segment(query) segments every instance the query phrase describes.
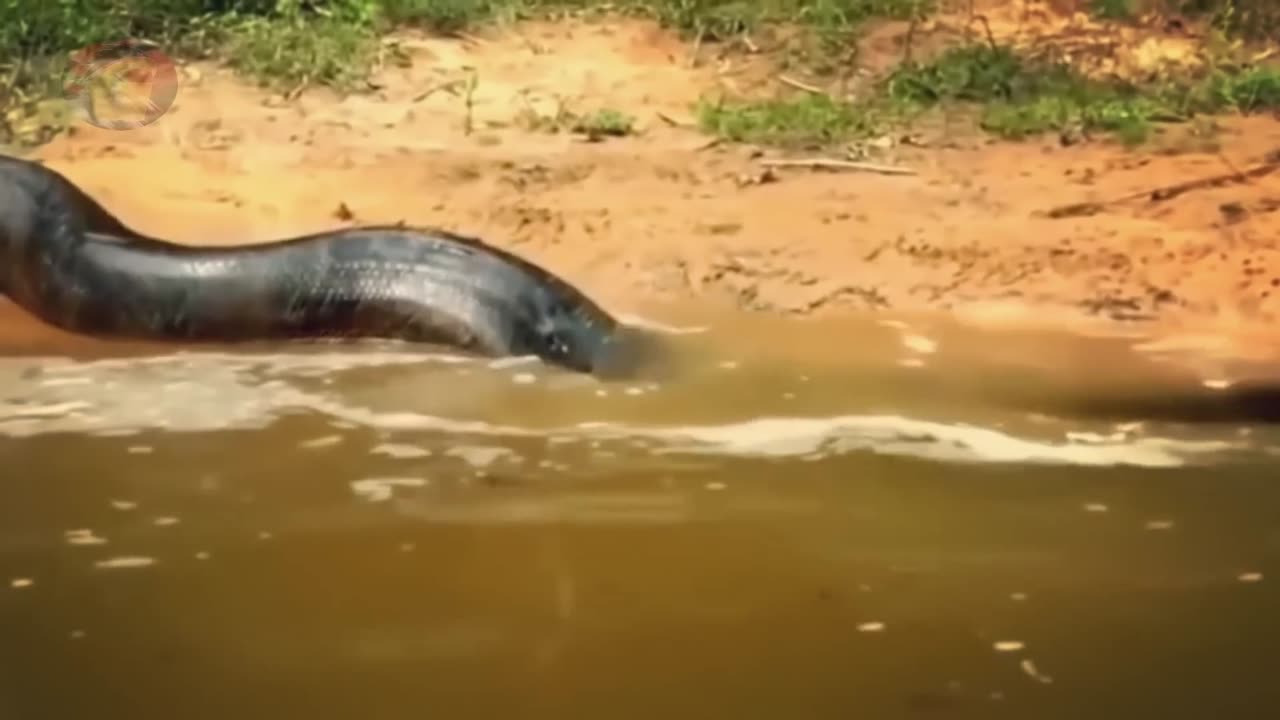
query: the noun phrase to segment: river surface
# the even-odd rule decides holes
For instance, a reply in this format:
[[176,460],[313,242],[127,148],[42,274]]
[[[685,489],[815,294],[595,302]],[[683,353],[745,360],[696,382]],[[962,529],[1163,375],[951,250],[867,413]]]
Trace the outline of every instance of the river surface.
[[6,720],[558,718],[1272,718],[1280,716],[1274,664],[1280,649],[1280,437],[1267,428],[1102,423],[988,401],[993,388],[1017,386],[1045,398],[1158,375],[1160,365],[1124,340],[985,331],[885,319],[824,323],[741,319],[669,332],[678,370],[633,383],[604,384],[523,361],[488,362],[383,345],[132,353],[15,345],[0,364],[0,714]]

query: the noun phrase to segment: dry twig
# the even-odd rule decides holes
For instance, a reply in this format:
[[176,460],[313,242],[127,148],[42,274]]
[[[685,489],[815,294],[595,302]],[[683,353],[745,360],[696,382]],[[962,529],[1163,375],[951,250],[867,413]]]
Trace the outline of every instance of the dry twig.
[[703,44],[705,31],[700,27],[693,40],[686,66],[691,69],[698,67],[699,55]]
[[304,76],[296,85],[285,93],[283,97],[285,102],[290,103],[298,99],[308,87],[311,81],[310,74]]
[[780,83],[817,95],[822,95],[826,94],[824,90],[818,87],[784,75],[779,75],[778,79]]
[[671,127],[693,127],[696,123],[688,119],[679,119],[671,116],[661,111],[655,111],[655,116],[664,123]]
[[429,87],[425,90],[412,98],[412,103],[419,103],[426,99],[436,92],[445,91],[453,93],[458,86],[466,84],[467,79],[454,79],[442,82]]
[[1103,211],[1106,207],[1145,198],[1152,203],[1167,201],[1189,192],[1203,189],[1220,187],[1235,183],[1244,183],[1280,170],[1280,160],[1272,160],[1245,170],[1182,182],[1172,185],[1137,192],[1108,201],[1076,203],[1052,208],[1044,213],[1047,217],[1056,219],[1094,215]]
[[915,175],[916,171],[909,168],[862,162],[839,160],[827,158],[811,158],[809,159],[766,159],[760,161],[763,166],[776,168],[793,167],[815,169],[868,172],[887,175]]

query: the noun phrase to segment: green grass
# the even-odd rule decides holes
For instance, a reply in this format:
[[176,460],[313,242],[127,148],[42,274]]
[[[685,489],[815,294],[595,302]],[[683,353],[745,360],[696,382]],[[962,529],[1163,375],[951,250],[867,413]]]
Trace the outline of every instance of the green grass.
[[1095,17],[1113,20],[1123,20],[1132,19],[1137,13],[1134,0],[1090,0],[1090,11]]
[[516,125],[530,132],[556,133],[568,132],[584,136],[591,141],[598,141],[610,137],[622,137],[634,134],[636,119],[630,115],[615,109],[605,108],[583,114],[578,114],[561,105],[554,112],[547,114],[540,114],[530,107],[516,116]]
[[903,19],[932,12],[938,0],[615,0],[608,2],[601,0],[368,0],[389,23],[413,25],[440,32],[456,32],[488,22],[604,10],[656,19],[666,27],[677,29],[687,38],[698,38],[704,41],[724,40],[757,30],[766,25],[781,23],[798,24],[827,37],[843,36],[867,19],[876,17]]
[[876,131],[884,120],[877,114],[883,111],[879,106],[863,108],[851,103],[836,101],[826,95],[808,93],[792,98],[757,102],[703,101],[698,108],[698,122],[704,131],[731,141],[784,146],[823,146],[851,138],[865,136]]
[[1089,0],[1089,10],[1093,16],[1108,20],[1131,21],[1149,14],[1162,15],[1167,17],[1180,16],[1195,19],[1207,20],[1220,31],[1246,39],[1280,41],[1280,4],[1273,0]]
[[976,109],[983,130],[1003,138],[1022,139],[1050,132],[1077,131],[1110,135],[1129,145],[1143,143],[1159,123],[1188,120],[1199,114],[1229,112],[1247,113],[1280,107],[1280,68],[1266,67],[1208,71],[1200,76],[1146,85],[1088,79],[1065,65],[1027,61],[1009,48],[974,45],[951,49],[926,64],[903,64],[861,99],[845,103],[814,94],[777,100],[703,103],[699,115],[703,129],[730,140],[789,145],[823,145],[885,132],[891,125],[907,123],[936,108],[968,105]]
[[299,14],[285,17],[249,17],[234,25],[226,34],[223,49],[229,64],[245,75],[273,87],[317,84],[347,89],[355,87],[365,80],[378,48],[375,35],[371,30],[341,18],[323,17],[307,18]]
[[908,17],[929,11],[935,0],[605,0],[39,0],[0,0],[0,127],[11,111],[58,93],[67,67],[67,53],[91,44],[125,38],[142,38],[180,56],[219,56],[250,79],[282,91],[317,83],[347,90],[360,88],[380,57],[379,33],[397,26],[413,26],[440,33],[456,33],[484,23],[594,11],[610,11],[650,17],[704,42],[750,33],[769,23],[796,23],[829,40],[841,40],[868,17]]
[[[150,40],[178,56],[219,56],[247,77],[283,91],[319,84],[346,90],[359,89],[386,52],[378,37],[391,27],[408,25],[445,33],[458,33],[485,23],[605,10],[649,17],[702,42],[739,38],[781,23],[808,29],[817,51],[838,65],[848,61],[851,34],[868,18],[918,18],[936,9],[937,0],[499,0],[41,0],[0,0],[0,131],[13,113],[59,92],[69,52],[93,43],[129,37]],[[875,133],[943,105],[974,105],[983,128],[1002,137],[1017,138],[1070,129],[1111,133],[1129,142],[1141,142],[1159,121],[1221,111],[1247,112],[1280,106],[1280,72],[1267,68],[1221,69],[1182,82],[1140,87],[1085,79],[1064,66],[1029,62],[1005,49],[979,46],[954,49],[929,63],[903,65],[861,99],[851,103],[812,93],[777,100],[703,102],[697,115],[703,128],[731,140],[784,144],[823,144]],[[1092,0],[1094,13],[1123,20],[1152,7],[1211,17],[1221,27],[1266,34],[1280,27],[1280,3],[1272,0]],[[606,114],[575,119],[584,133],[599,136],[631,133],[629,118]]]
[[629,135],[634,132],[635,118],[620,111],[606,108],[575,118],[569,129],[573,132],[584,135],[591,139],[598,139],[606,137],[620,137]]
[[975,45],[949,50],[928,65],[909,65],[899,68],[888,79],[883,88],[886,101],[913,109],[926,109],[948,102],[972,103],[981,107],[981,127],[997,136],[1015,139],[1074,128],[1114,133],[1127,142],[1141,142],[1148,135],[1152,121],[1175,114],[1147,90],[1117,82],[1103,82],[1085,78],[1066,65],[1028,62],[1008,48]]

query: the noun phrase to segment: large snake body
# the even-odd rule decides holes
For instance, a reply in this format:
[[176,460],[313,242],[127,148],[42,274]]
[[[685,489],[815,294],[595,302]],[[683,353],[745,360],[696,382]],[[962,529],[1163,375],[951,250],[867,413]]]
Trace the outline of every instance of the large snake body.
[[441,345],[489,356],[537,356],[547,363],[581,372],[611,374],[632,365],[629,331],[580,291],[533,263],[472,238],[430,228],[375,226],[336,230],[261,244],[202,249],[149,237],[131,229],[59,173],[34,162],[0,156],[0,292],[47,323],[72,332],[107,337],[191,341],[234,341],[297,338],[386,338]]

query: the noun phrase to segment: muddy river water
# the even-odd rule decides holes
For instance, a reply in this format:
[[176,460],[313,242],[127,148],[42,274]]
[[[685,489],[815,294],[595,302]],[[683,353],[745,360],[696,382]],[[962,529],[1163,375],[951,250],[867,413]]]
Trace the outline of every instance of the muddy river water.
[[630,383],[604,384],[520,361],[489,362],[385,346],[107,354],[24,346],[0,362],[0,719],[179,718],[883,718],[894,717],[1141,718],[1272,718],[1280,712],[1273,671],[1280,644],[1280,436],[1265,428],[1101,422],[991,401],[992,389],[1017,386],[1046,399],[1158,372],[1128,341],[972,331],[885,319],[821,324],[752,319],[682,327],[666,334],[679,370]]

